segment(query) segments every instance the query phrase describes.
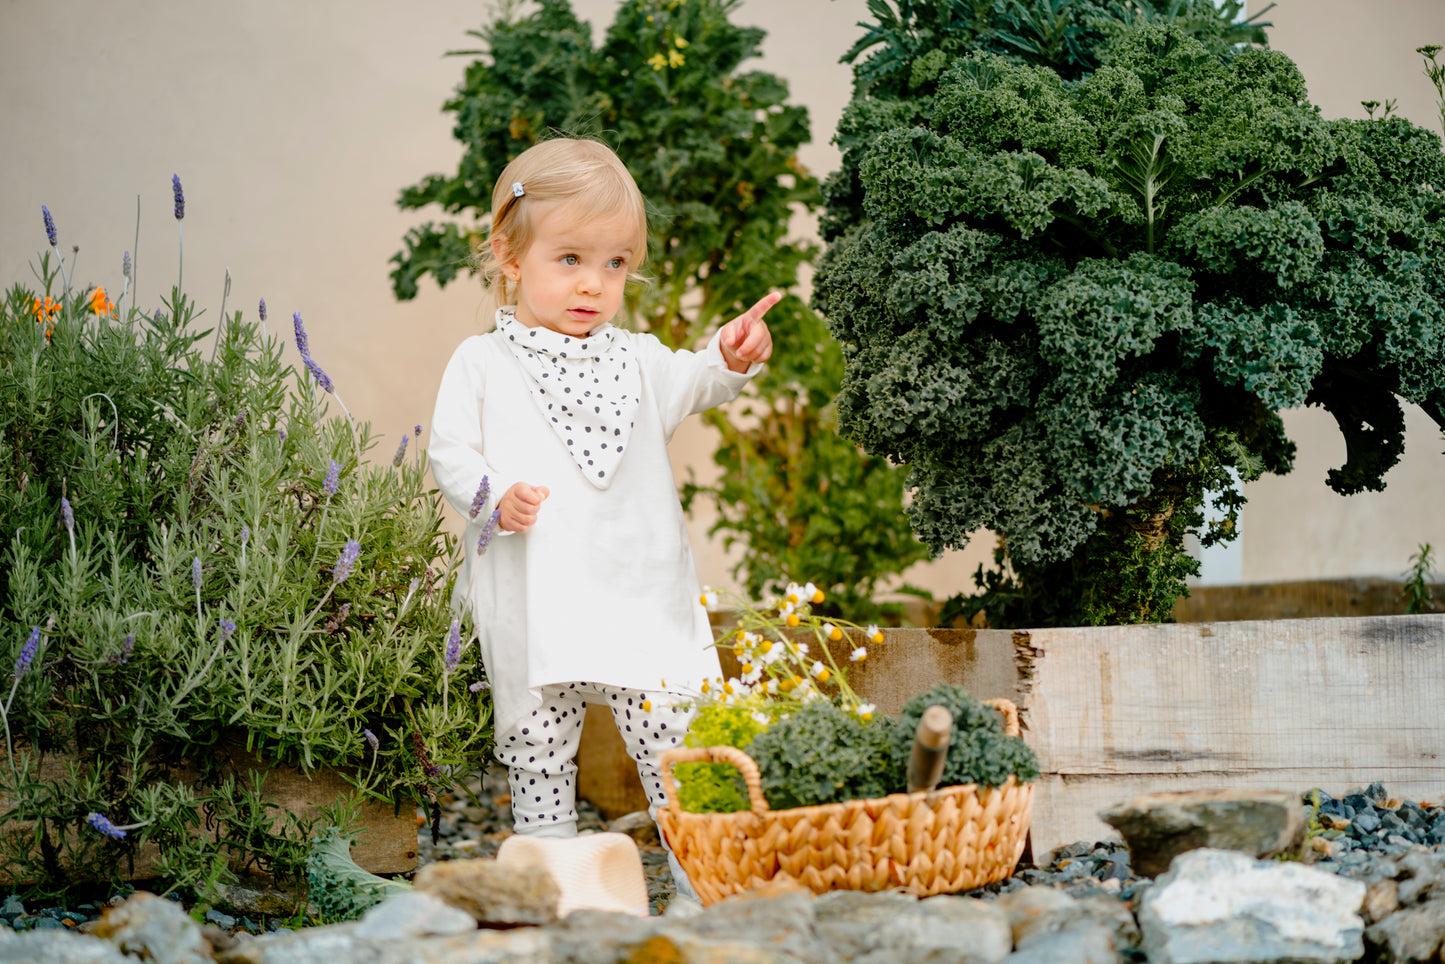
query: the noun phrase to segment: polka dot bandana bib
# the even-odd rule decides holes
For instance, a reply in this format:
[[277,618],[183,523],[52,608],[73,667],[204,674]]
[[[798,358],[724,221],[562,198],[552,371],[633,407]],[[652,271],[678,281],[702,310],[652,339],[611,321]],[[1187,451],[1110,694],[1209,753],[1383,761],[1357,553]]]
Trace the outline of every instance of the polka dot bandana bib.
[[497,311],[497,329],[519,362],[530,384],[532,398],[589,483],[599,489],[609,488],[629,439],[641,393],[640,369],[634,357],[609,323],[580,339],[541,327],[529,328],[517,320],[510,306]]

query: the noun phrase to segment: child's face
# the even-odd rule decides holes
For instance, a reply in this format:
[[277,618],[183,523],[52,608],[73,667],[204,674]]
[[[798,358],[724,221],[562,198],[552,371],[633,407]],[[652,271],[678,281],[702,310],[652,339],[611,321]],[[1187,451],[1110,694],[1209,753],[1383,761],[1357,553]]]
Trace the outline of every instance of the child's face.
[[519,283],[516,318],[529,327],[544,327],[566,335],[582,337],[613,318],[619,310],[634,254],[631,249],[636,226],[624,213],[578,224],[565,203],[545,202],[545,209],[535,214],[533,241],[521,257],[502,263],[503,270],[516,275]]

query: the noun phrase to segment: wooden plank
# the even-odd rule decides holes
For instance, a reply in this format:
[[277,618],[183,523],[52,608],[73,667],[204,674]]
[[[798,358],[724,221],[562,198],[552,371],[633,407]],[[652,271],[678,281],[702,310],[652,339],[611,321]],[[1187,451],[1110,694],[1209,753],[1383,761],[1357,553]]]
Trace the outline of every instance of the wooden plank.
[[[405,805],[398,809],[389,804],[368,798],[358,813],[359,834],[351,856],[364,869],[377,874],[405,873],[417,869],[417,826],[415,806]],[[274,823],[279,824],[285,811],[312,819],[321,807],[333,805],[340,797],[355,790],[337,771],[317,770],[307,775],[292,766],[276,766],[267,773],[262,785],[262,796],[278,808]],[[239,782],[249,782],[251,771],[266,771],[267,765],[240,746],[223,750],[226,770]],[[65,754],[51,753],[43,757],[37,770],[41,783],[67,779],[67,769],[74,761]],[[157,847],[147,844],[137,851],[133,869],[127,876],[131,881],[156,878]],[[26,840],[32,832],[33,822],[17,821],[5,825],[5,836]],[[265,871],[241,857],[232,861],[232,870],[264,876]],[[35,883],[35,879],[13,876],[0,867],[0,885]],[[219,829],[208,820],[203,832],[215,840]],[[0,795],[0,813],[14,806],[9,797]],[[182,772],[175,777],[181,782],[193,780],[195,775]]]
[[1014,639],[1021,660],[1025,738],[1039,755],[1043,775],[1034,797],[1033,848],[1040,855],[1064,843],[1117,836],[1097,818],[1097,810],[1145,792],[1199,788],[1281,789],[1302,791],[1318,785],[1334,793],[1381,779],[1394,796],[1438,799],[1445,790],[1445,615],[1426,615],[1034,630]]

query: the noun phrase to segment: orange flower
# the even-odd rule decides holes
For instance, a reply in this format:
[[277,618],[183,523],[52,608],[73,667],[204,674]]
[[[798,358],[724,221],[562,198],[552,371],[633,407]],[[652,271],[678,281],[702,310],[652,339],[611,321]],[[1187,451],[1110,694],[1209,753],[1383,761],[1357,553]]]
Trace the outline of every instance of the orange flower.
[[112,316],[117,306],[108,300],[103,287],[98,287],[93,294],[89,302],[92,313],[101,316]]
[[51,340],[54,329],[53,316],[61,309],[61,304],[48,296],[46,296],[43,302],[38,298],[32,299],[32,311],[36,318],[37,322],[44,325],[44,333],[48,344]]

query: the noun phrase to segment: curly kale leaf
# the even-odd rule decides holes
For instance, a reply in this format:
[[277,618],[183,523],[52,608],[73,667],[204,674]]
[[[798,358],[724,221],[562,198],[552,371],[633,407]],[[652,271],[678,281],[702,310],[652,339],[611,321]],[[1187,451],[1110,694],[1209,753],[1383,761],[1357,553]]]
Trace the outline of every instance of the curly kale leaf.
[[956,684],[943,683],[910,698],[899,715],[892,732],[891,756],[894,779],[901,773],[904,784],[915,732],[924,713],[932,705],[942,705],[953,715],[953,728],[940,786],[978,784],[984,787],[999,787],[1012,776],[1023,782],[1035,781],[1039,775],[1037,757],[1020,737],[1005,735],[999,713]]
[[758,765],[763,793],[771,808],[782,809],[882,796],[893,791],[897,781],[890,781],[889,750],[891,743],[891,725],[865,721],[827,701],[819,700],[771,725],[754,739],[746,751]]

